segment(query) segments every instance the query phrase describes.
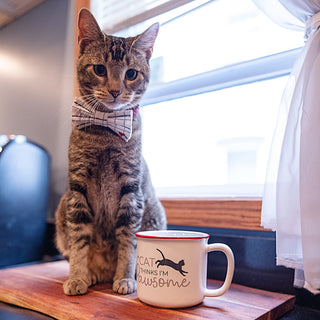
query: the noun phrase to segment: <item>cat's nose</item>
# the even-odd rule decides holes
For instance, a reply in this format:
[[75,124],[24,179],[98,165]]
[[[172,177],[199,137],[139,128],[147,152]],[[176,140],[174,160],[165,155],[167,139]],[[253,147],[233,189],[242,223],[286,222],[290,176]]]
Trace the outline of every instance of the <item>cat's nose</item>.
[[109,93],[114,97],[112,98],[117,98],[121,93],[121,91],[119,90],[109,90]]

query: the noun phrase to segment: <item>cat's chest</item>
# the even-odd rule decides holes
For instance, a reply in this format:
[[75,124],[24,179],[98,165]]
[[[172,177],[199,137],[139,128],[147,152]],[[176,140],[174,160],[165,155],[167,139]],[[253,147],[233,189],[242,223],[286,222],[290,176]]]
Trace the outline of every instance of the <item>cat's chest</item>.
[[122,151],[117,148],[109,147],[102,150],[96,150],[94,155],[91,156],[89,161],[87,161],[87,181],[88,199],[96,215],[111,217],[114,215],[118,207],[121,187],[121,183],[119,176],[126,158]]
[[96,217],[101,220],[103,218],[111,223],[114,219],[119,207],[122,184],[125,184],[125,177],[131,176],[133,170],[139,172],[140,165],[139,163],[141,156],[141,140],[139,130],[134,130],[132,138],[128,142],[124,142],[121,138],[107,131],[104,135],[95,135],[77,130],[73,130],[71,137],[69,160],[75,170],[81,166],[81,177],[77,177],[83,180],[86,185],[88,201]]

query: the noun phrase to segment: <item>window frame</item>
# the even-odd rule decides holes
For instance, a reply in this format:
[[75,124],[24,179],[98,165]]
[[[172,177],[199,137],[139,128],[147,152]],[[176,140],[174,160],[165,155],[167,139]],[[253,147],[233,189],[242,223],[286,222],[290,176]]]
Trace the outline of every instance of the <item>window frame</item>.
[[[101,27],[106,33],[110,34],[114,34],[125,29],[136,25],[149,19],[153,18],[187,4],[194,0],[168,0],[164,2],[160,1],[155,1],[151,7],[146,6],[145,11],[143,11],[134,15],[129,14],[129,16],[121,17],[124,19],[121,19],[115,23],[109,20],[106,16],[109,12],[106,6],[102,4],[101,0],[99,1],[92,1],[92,12],[98,19],[108,20],[108,26],[103,23]],[[205,0],[208,1],[215,1],[213,0]],[[116,1],[117,4],[120,1]],[[130,6],[130,3],[127,4]]]
[[[299,53],[300,48],[295,49],[248,61],[243,62],[193,76],[169,82],[151,86],[146,93],[142,101],[144,105],[148,105],[160,102],[223,89],[254,82],[266,80],[290,74],[291,69],[296,58]],[[265,229],[260,225],[262,202],[261,197],[251,198],[238,198],[234,197],[222,198],[217,197],[207,198],[196,197],[198,198],[185,197],[187,198],[159,198],[166,211],[168,224],[172,225],[234,229],[265,231],[270,231],[270,229]],[[74,50],[75,72],[76,75],[76,62],[79,52],[77,27],[78,13],[82,7],[90,9],[90,0],[77,0],[75,4],[75,12],[74,16],[75,26]],[[74,92],[75,96],[79,95],[77,80],[75,76],[74,85]]]
[[255,59],[242,62],[199,74],[176,80],[168,82],[158,83],[150,86],[147,90],[142,100],[141,104],[145,106],[170,100],[177,99],[193,95],[201,94],[247,84],[276,78],[289,75],[294,63],[297,58],[301,48],[294,49]]

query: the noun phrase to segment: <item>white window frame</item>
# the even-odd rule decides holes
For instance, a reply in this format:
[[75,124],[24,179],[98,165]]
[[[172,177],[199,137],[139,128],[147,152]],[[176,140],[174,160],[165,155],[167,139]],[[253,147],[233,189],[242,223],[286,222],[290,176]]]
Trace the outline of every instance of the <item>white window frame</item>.
[[170,100],[177,99],[193,95],[206,93],[260,81],[262,81],[284,76],[289,75],[301,48],[294,49],[255,59],[238,63],[188,77],[168,82],[151,85],[144,96],[142,102],[145,106]]

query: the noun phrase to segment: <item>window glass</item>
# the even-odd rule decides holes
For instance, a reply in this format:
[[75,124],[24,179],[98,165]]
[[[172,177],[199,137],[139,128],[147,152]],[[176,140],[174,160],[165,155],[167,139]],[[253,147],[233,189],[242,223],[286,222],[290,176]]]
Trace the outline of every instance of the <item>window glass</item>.
[[[151,19],[119,33],[120,36],[131,36],[143,31],[154,22],[159,21],[161,25],[151,61],[152,76],[148,91],[160,92],[166,101],[166,90],[157,91],[158,88],[166,88],[163,84],[178,80],[183,93],[184,79],[194,75],[201,77],[203,73],[233,65],[232,72],[243,74],[242,62],[247,62],[259,72],[259,81],[228,88],[228,75],[224,73],[221,85],[224,89],[145,106],[141,111],[143,118],[143,153],[149,165],[153,182],[160,196],[231,196],[258,196],[262,194],[269,152],[278,112],[278,108],[287,79],[287,75],[269,80],[267,63],[260,63],[260,58],[291,50],[303,46],[303,33],[286,29],[275,24],[258,9],[251,0],[195,0],[186,5]],[[272,61],[273,68],[281,68],[283,63]],[[274,76],[287,74],[281,71]],[[199,93],[196,88],[192,93]],[[243,84],[249,80],[244,78]]]
[[153,182],[159,194],[164,196],[171,195],[239,195],[260,195],[262,192],[271,141],[277,117],[278,107],[287,77],[282,77],[274,79],[248,84],[208,93],[160,103],[148,106],[142,108],[143,130],[143,152],[149,166]]
[[[166,82],[219,68],[228,65],[250,60],[303,46],[303,33],[286,29],[275,24],[258,9],[251,0],[216,0],[202,5],[166,22],[162,23],[156,43],[152,61],[154,82]],[[165,14],[171,17],[172,12]],[[165,17],[159,17],[160,21]]]

